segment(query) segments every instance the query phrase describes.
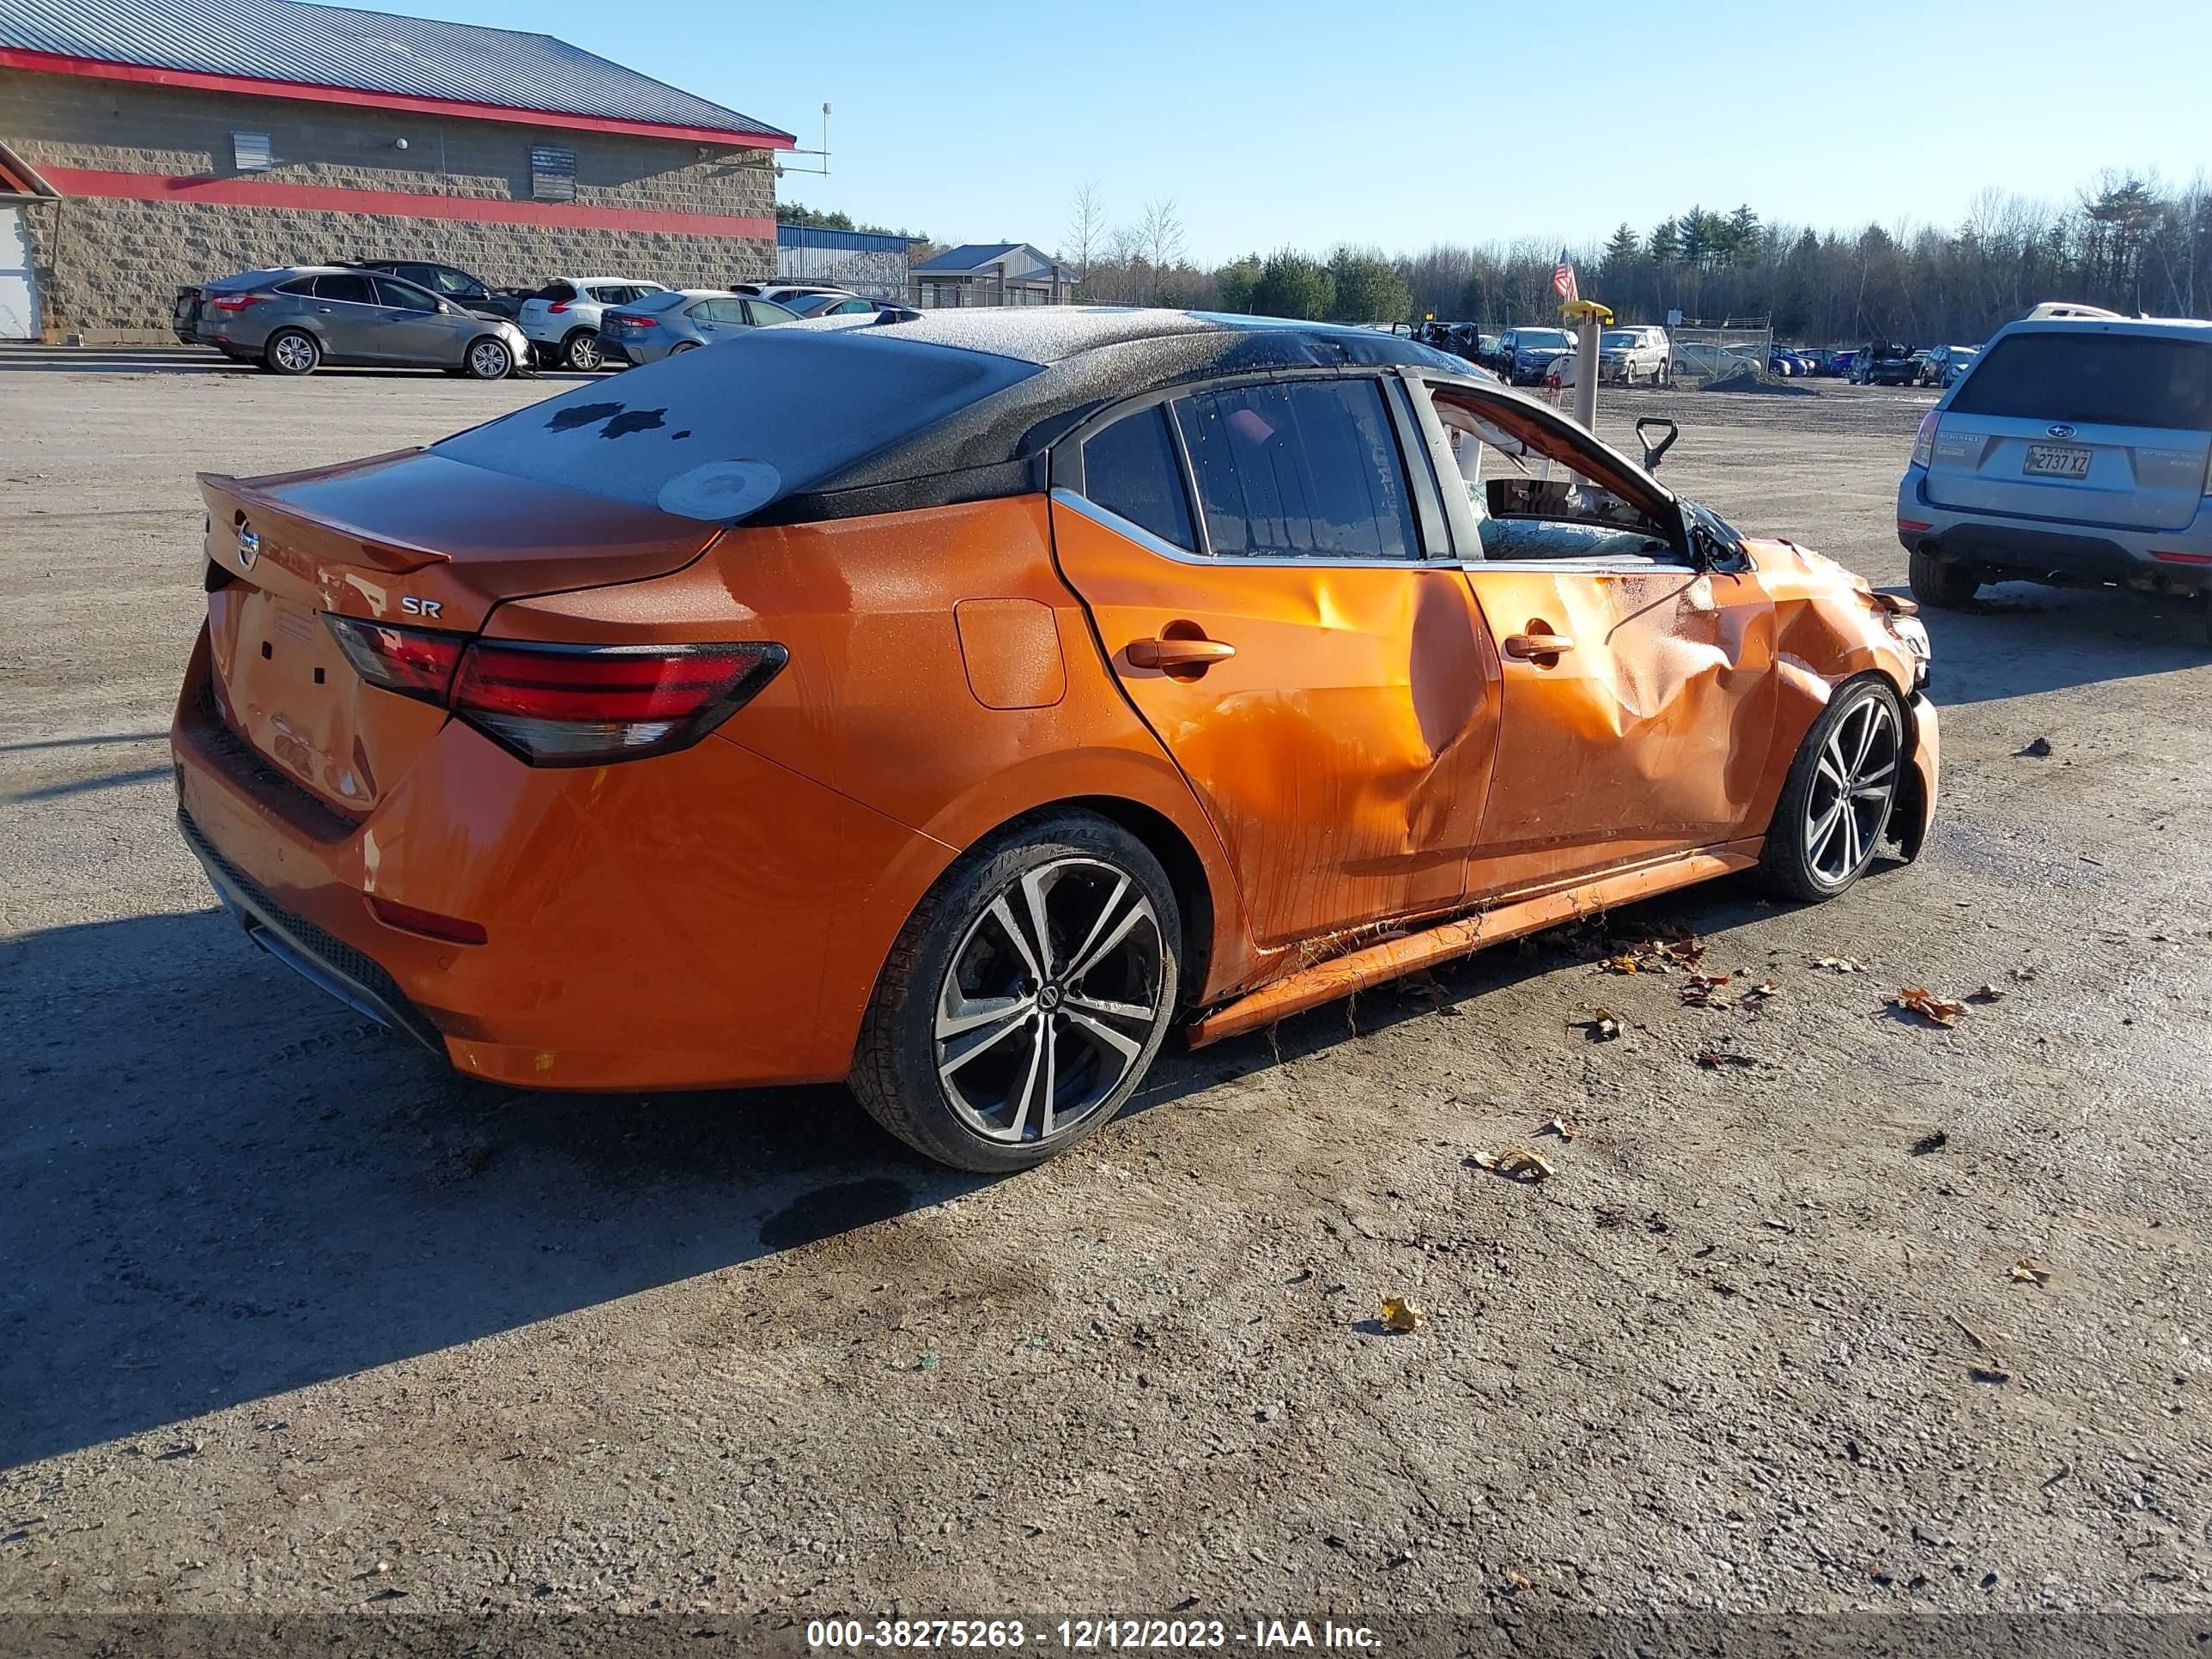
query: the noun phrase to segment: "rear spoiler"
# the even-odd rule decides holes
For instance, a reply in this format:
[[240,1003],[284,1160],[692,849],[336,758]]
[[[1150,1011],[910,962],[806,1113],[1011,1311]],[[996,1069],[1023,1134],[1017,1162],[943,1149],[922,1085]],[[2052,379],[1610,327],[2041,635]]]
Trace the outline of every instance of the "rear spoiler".
[[[451,553],[377,533],[299,508],[288,502],[282,492],[286,487],[313,482],[339,471],[354,472],[382,462],[398,461],[422,453],[419,447],[388,452],[361,461],[247,480],[205,471],[196,476],[212,511],[218,495],[243,510],[247,508],[282,519],[303,542],[326,544],[320,550],[344,563],[362,565],[393,574],[406,574],[432,563],[453,562]],[[342,550],[326,544],[336,542],[350,544]]]

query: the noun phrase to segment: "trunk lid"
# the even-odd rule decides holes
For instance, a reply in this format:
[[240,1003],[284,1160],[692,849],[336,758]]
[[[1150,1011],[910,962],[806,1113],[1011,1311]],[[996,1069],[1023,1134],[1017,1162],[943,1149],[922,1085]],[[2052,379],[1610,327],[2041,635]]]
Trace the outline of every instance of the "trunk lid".
[[503,599],[649,579],[689,564],[719,535],[719,526],[409,450],[317,471],[244,480],[205,473],[198,479],[208,509],[209,619],[216,696],[222,717],[243,739],[325,804],[357,818],[374,808],[447,719],[444,709],[363,683],[332,637],[323,612],[470,635]]

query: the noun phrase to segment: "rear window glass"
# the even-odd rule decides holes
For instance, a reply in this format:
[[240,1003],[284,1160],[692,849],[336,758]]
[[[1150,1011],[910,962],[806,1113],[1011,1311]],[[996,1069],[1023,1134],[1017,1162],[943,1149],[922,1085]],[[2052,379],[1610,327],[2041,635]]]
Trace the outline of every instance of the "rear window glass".
[[2054,422],[2201,430],[2212,429],[2212,344],[2101,332],[2031,332],[2007,337],[1979,356],[1949,407],[1957,412]]
[[1038,365],[1006,357],[857,332],[749,329],[708,350],[681,353],[607,381],[595,381],[441,441],[435,453],[464,464],[617,500],[684,510],[676,502],[704,499],[697,489],[662,492],[672,482],[711,467],[747,462],[749,480],[773,469],[773,489],[752,504],[805,489],[852,463],[1039,372]]
[[1175,410],[1191,461],[1212,552],[1229,556],[1407,559],[1419,554],[1403,466],[1378,385],[1370,380],[1347,380],[1223,390],[1176,401]]
[[1196,545],[1181,464],[1175,453],[1164,407],[1158,404],[1118,421],[1083,443],[1085,494],[1092,501],[1179,547],[1194,550]]

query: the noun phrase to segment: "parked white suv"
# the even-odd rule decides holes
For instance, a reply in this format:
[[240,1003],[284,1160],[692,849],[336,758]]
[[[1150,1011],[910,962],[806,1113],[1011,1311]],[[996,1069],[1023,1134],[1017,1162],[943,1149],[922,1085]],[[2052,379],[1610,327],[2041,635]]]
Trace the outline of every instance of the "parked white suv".
[[629,278],[608,277],[561,277],[548,283],[522,305],[517,320],[540,362],[590,372],[603,367],[605,360],[599,333],[604,312],[609,307],[630,304],[649,294],[666,291],[663,284]]
[[1656,386],[1666,380],[1670,355],[1669,339],[1665,329],[1653,325],[1605,328],[1599,336],[1601,380],[1632,386],[1643,380]]

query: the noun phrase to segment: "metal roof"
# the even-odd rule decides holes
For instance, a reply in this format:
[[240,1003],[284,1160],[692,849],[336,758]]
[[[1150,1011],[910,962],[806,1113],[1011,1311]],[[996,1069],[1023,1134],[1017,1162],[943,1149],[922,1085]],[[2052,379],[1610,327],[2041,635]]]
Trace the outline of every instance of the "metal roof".
[[971,272],[990,264],[1008,253],[1026,249],[1048,267],[1052,262],[1041,252],[1024,243],[985,245],[963,245],[946,251],[913,268],[916,273],[956,274]]
[[684,127],[793,143],[793,136],[550,36],[285,0],[9,0],[0,7],[0,48],[120,65],[487,106],[501,109]]

